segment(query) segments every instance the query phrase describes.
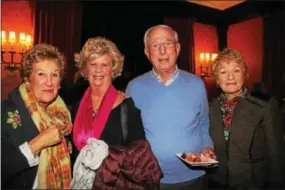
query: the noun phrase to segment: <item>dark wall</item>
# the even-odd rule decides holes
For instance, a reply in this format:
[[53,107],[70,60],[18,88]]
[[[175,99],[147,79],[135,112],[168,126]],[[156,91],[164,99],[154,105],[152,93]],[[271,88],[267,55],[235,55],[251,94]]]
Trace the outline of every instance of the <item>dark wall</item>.
[[191,56],[192,48],[194,48],[194,38],[193,33],[191,33],[193,25],[186,19],[183,19],[179,18],[179,19],[171,17],[165,17],[164,21],[166,25],[170,26],[177,32],[179,36],[179,40],[181,47],[180,54],[178,58],[178,67],[181,69],[192,72],[193,71],[194,71],[193,65],[194,67],[194,58],[192,54]]
[[124,72],[132,72],[132,75],[137,75],[149,70],[151,66],[144,54],[143,36],[146,29],[153,25],[159,24],[163,24],[163,16],[156,14],[142,14],[144,13],[137,8],[140,8],[132,4],[123,3],[123,6],[121,3],[107,2],[85,2],[84,5],[83,21],[82,40],[82,44],[90,37],[102,36],[108,38],[114,42],[125,56]]
[[[254,17],[259,16],[273,12],[277,9],[284,9],[284,2],[275,2],[261,1],[259,2],[247,1],[224,11],[222,11],[182,1],[166,1],[160,2],[154,1],[141,1],[137,2],[129,1],[121,1],[117,2],[107,1],[82,1],[83,12],[82,25],[82,37],[81,46],[90,37],[102,36],[114,41],[125,56],[125,61],[123,77],[120,77],[117,82],[120,83],[120,80],[128,80],[151,69],[151,65],[144,54],[143,36],[145,31],[151,26],[165,23],[165,18],[172,18],[176,20],[182,19],[216,26],[219,38],[219,48],[222,49],[227,46],[227,34],[228,26],[234,23],[240,22]],[[185,39],[180,39],[180,41],[185,41]],[[126,81],[121,82],[125,83]]]
[[[93,2],[83,1],[82,3],[84,11],[83,12],[82,45],[90,37],[101,36],[106,37],[114,41],[125,56],[125,61],[124,72],[131,72],[131,78],[150,70],[151,69],[151,65],[144,54],[143,36],[145,31],[151,26],[165,23],[165,17],[190,20],[197,21],[196,17],[200,14],[201,15],[200,22],[215,25],[220,11],[204,7],[194,4],[189,7],[189,3],[182,1],[158,2],[146,1],[132,2],[128,1],[122,2],[113,2],[109,1],[105,2],[97,1]],[[186,64],[184,69],[187,69]]]

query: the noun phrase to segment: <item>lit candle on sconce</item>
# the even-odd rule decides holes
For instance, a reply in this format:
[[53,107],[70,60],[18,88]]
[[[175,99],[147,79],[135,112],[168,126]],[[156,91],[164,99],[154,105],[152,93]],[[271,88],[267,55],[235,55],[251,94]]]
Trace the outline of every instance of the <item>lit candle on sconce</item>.
[[209,70],[211,67],[211,65],[218,55],[217,53],[203,52],[204,53],[200,53],[199,57],[200,61],[200,73],[201,77],[208,77],[212,75]]
[[1,63],[5,65],[4,69],[12,76],[11,73],[15,73],[17,71],[21,68],[21,64],[23,57],[24,54],[27,50],[29,48],[32,46],[32,36],[28,35],[24,32],[20,32],[10,31],[1,30],[1,41],[2,45],[1,56]]
[[8,41],[13,45],[16,41],[16,35],[14,31],[10,31],[9,33],[9,37]]
[[25,45],[25,33],[20,33],[19,36],[19,43],[23,45]]
[[32,44],[32,40],[31,35],[26,35],[25,44],[28,49]]
[[204,53],[200,53],[200,60],[203,64],[205,58],[205,54]]
[[1,31],[1,42],[3,45],[6,41],[6,32],[5,31]]
[[31,35],[27,35],[24,33],[23,32],[19,33],[19,38],[16,38],[16,32],[12,31],[9,32],[9,36],[5,35],[8,33],[5,31],[1,31],[1,41],[2,45],[6,44],[7,40],[12,46],[12,50],[15,44],[20,44],[22,46],[30,47],[32,44],[32,37]]
[[211,61],[213,62],[216,58],[218,55],[217,53],[212,53]]
[[209,63],[210,59],[210,53],[206,53],[205,56],[206,63]]

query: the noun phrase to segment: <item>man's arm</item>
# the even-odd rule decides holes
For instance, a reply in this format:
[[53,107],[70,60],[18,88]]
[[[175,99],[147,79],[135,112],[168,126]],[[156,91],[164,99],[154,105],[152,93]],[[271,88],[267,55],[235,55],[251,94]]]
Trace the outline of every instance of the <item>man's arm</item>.
[[201,93],[199,97],[201,97],[200,106],[199,122],[199,126],[201,130],[202,146],[203,149],[208,147],[213,149],[213,143],[209,135],[209,112],[207,96],[206,90],[203,84],[202,88]]

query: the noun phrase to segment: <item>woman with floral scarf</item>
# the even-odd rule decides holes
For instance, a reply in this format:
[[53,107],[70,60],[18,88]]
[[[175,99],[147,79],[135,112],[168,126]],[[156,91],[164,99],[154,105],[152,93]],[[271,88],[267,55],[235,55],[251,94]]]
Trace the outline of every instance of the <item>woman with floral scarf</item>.
[[267,187],[272,188],[276,187],[281,189],[283,178],[283,152],[284,154],[282,128],[280,122],[280,113],[276,99],[269,97],[262,99],[251,94],[245,86],[245,81],[248,76],[247,67],[243,58],[238,51],[231,49],[225,49],[216,58],[212,66],[213,74],[217,84],[220,88],[221,92],[219,96],[210,103],[210,134],[213,140],[215,153],[219,162],[219,167],[210,169],[210,188],[219,189],[241,189],[254,188],[258,189]]
[[65,60],[62,54],[53,46],[46,44],[38,44],[29,50],[24,57],[22,63],[22,72],[23,82],[11,92],[8,99],[2,102],[1,123],[1,181],[3,189],[65,189],[69,188],[71,180],[71,168],[68,144],[64,136],[71,134],[72,126],[70,114],[63,100],[57,95],[60,88],[60,82],[63,76],[65,65]]

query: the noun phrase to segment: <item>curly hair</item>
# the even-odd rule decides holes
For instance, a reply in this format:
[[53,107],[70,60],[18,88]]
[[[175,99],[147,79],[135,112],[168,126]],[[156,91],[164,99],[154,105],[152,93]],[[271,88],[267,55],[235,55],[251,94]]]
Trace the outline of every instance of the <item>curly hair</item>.
[[220,52],[214,61],[212,65],[212,72],[215,79],[217,79],[218,75],[218,71],[217,69],[221,63],[226,63],[235,62],[240,65],[243,72],[244,77],[248,77],[248,71],[247,66],[243,57],[238,51],[233,49],[227,48],[224,49],[224,50]]
[[96,59],[106,54],[110,55],[112,60],[112,79],[114,79],[121,75],[122,69],[123,67],[124,57],[119,50],[115,44],[111,41],[105,38],[101,37],[97,37],[93,38],[89,38],[86,42],[82,48],[82,50],[74,55],[75,57],[76,66],[78,67],[79,71],[84,78],[86,78],[85,74],[86,64],[91,61]]
[[60,75],[61,79],[63,78],[66,62],[66,60],[63,54],[54,46],[49,44],[42,43],[36,45],[27,51],[24,56],[22,62],[21,74],[21,78],[30,78],[33,68],[33,63],[37,63],[46,60],[51,60],[55,62],[60,68]]

